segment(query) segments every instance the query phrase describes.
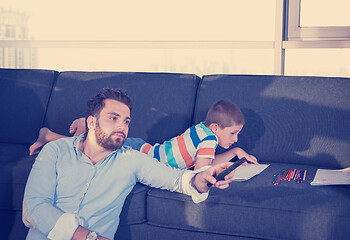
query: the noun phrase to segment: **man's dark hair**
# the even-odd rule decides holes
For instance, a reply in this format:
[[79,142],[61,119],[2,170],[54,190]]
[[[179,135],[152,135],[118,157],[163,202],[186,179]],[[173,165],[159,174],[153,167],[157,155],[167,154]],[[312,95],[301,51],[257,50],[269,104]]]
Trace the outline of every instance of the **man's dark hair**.
[[209,127],[211,123],[217,123],[222,129],[226,127],[230,127],[234,125],[240,125],[240,124],[244,125],[245,123],[245,119],[243,114],[239,108],[234,104],[231,102],[227,100],[220,100],[215,103],[212,106],[209,110],[207,114],[205,122],[205,126]]
[[126,90],[119,88],[114,89],[112,88],[106,87],[108,88],[103,88],[100,92],[91,98],[87,103],[86,120],[89,116],[93,116],[97,118],[98,118],[101,112],[105,105],[105,101],[106,99],[110,99],[118,101],[125,104],[125,105],[129,107],[130,111],[132,110],[133,104],[132,100],[131,99],[127,94]]

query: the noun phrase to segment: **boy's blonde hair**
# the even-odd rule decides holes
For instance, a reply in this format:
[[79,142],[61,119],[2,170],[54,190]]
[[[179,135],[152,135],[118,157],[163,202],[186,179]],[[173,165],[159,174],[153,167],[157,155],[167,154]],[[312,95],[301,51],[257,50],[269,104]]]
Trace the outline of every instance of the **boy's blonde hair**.
[[222,129],[226,127],[230,127],[234,125],[244,125],[245,123],[245,119],[243,114],[239,108],[234,104],[231,102],[227,100],[220,100],[218,101],[212,105],[207,114],[205,122],[205,126],[208,127],[213,123],[217,123]]

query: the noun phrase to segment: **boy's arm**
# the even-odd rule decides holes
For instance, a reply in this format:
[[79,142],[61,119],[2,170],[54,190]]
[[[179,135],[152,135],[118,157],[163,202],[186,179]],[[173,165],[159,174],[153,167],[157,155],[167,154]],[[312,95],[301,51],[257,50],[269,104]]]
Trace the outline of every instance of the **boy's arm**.
[[201,141],[197,147],[197,149],[195,159],[195,166],[194,170],[200,169],[204,166],[212,165],[212,163],[215,157],[215,151],[217,144],[217,139],[216,137],[211,135],[212,136],[208,136]]
[[[259,165],[255,156],[249,154],[242,149],[237,147],[235,148],[233,148],[223,153],[216,155],[214,160],[213,161],[213,165],[229,161],[236,156],[240,159],[244,157],[250,162]],[[243,165],[247,165],[246,163]]]
[[194,170],[197,170],[205,166],[212,165],[213,159],[211,158],[196,157],[195,167]]

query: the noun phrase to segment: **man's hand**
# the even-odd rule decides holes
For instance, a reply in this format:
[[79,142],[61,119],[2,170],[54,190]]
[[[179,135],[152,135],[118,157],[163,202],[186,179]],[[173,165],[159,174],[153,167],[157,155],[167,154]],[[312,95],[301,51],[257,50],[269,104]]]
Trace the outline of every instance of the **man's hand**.
[[215,187],[222,189],[227,188],[232,181],[232,179],[234,175],[234,171],[233,170],[230,174],[226,175],[225,180],[216,182],[216,180],[214,176],[216,176],[223,171],[233,164],[232,162],[226,162],[212,166],[205,171],[199,173],[195,175],[194,184],[195,186],[199,192],[206,192],[210,189],[207,185],[208,182],[212,183]]
[[[74,234],[73,235],[72,240],[86,240],[87,236],[90,231],[90,230],[87,229],[79,225]],[[101,240],[110,240],[106,238],[101,236],[98,236],[98,239]]]

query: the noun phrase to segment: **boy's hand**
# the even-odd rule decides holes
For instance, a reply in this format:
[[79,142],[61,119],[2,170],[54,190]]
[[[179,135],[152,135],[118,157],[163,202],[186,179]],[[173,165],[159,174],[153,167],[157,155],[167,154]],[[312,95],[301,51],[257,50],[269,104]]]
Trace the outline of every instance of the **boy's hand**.
[[223,171],[233,164],[232,162],[226,162],[212,166],[205,171],[199,173],[195,176],[194,183],[195,186],[199,192],[206,192],[210,189],[207,185],[208,182],[212,183],[215,187],[222,189],[229,187],[229,183],[231,183],[234,175],[234,171],[233,170],[230,174],[226,175],[225,180],[216,182],[216,180],[214,176],[216,176]]
[[[237,156],[240,159],[244,157],[248,160],[247,161],[251,162],[257,165],[259,165],[259,164],[256,157],[252,155],[249,154],[242,149],[237,147],[238,148],[234,148],[234,152]],[[247,166],[247,163],[244,163],[245,166]]]

